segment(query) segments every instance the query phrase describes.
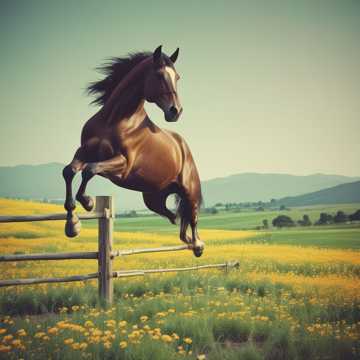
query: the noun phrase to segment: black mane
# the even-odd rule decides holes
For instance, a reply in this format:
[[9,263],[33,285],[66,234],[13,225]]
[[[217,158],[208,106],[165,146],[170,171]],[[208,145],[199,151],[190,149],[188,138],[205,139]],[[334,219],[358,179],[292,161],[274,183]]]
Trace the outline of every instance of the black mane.
[[[138,52],[130,54],[126,57],[121,58],[117,57],[110,58],[108,62],[97,68],[97,70],[104,74],[105,78],[101,80],[90,83],[86,90],[89,95],[96,95],[96,98],[90,103],[100,105],[104,105],[115,88],[128,73],[138,64],[148,57],[153,55],[151,52]],[[164,64],[174,66],[168,56],[163,53],[162,58]]]
[[140,53],[129,54],[129,56],[121,58],[117,57],[110,58],[108,62],[101,66],[96,69],[105,75],[105,78],[101,80],[90,83],[86,90],[88,94],[97,96],[92,102],[91,104],[104,105],[108,99],[115,88],[124,77],[138,64],[146,58],[153,54],[149,52],[138,52]]

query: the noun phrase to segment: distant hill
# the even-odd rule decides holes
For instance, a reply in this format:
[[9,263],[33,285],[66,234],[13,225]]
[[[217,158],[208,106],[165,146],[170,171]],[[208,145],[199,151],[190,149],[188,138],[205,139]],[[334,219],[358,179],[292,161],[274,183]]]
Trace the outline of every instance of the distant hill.
[[277,199],[290,196],[295,196],[312,192],[342,184],[360,180],[360,177],[350,177],[335,175],[331,175],[317,174],[305,176],[300,176],[284,174],[270,174],[248,173],[243,173],[221,178],[214,179],[203,182],[202,187],[206,206],[211,206],[218,202],[243,202],[268,201],[273,198]]
[[[62,174],[62,170],[65,164],[55,163],[35,165],[22,165],[11,167],[0,167],[0,197],[7,197],[40,200],[46,199],[63,201],[65,194],[65,186]],[[92,196],[99,195],[112,195],[116,197],[117,210],[120,211],[134,209],[142,209],[145,207],[142,200],[142,194],[140,193],[124,189],[117,187],[108,180],[97,176],[89,182],[87,189],[87,193]],[[73,183],[74,195],[76,192],[81,180],[80,174],[78,174]]]
[[276,203],[280,205],[291,206],[302,206],[322,204],[329,204],[360,203],[360,181],[356,181],[351,183],[343,184],[333,187],[310,193],[298,196],[291,197],[287,197],[277,200]]
[[[243,173],[222,178],[218,178],[201,182],[206,206],[211,206],[218,202],[241,202],[268,201],[273,198],[280,198],[305,194],[345,183],[354,182],[360,178],[332,175],[317,174],[306,176],[299,176],[280,174]],[[62,169],[65,165],[58,163],[50,163],[39,165],[23,165],[11,167],[0,167],[0,197],[8,197],[40,200],[45,199],[64,199],[65,188],[62,176]],[[141,193],[119,188],[107,180],[96,176],[89,184],[88,193],[92,195],[115,195],[118,210],[141,209],[145,207],[143,203]],[[74,185],[78,187],[81,176],[77,176]]]

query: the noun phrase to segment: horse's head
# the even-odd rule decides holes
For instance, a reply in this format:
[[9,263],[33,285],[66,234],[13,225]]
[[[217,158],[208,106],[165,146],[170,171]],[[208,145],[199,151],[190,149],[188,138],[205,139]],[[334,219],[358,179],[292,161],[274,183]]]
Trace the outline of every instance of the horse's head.
[[153,52],[153,63],[149,70],[145,80],[144,91],[145,99],[150,102],[156,103],[163,111],[167,122],[176,122],[182,112],[182,109],[177,92],[177,83],[179,76],[174,67],[179,52],[179,48],[169,57],[162,53],[161,45]]

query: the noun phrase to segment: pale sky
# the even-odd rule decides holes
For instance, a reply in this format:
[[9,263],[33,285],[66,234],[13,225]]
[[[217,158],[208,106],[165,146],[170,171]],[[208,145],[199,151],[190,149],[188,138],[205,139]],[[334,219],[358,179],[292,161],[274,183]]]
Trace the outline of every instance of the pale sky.
[[360,1],[355,1],[173,1],[44,1],[2,1],[0,11],[1,74],[0,89],[0,165],[35,164],[51,162],[69,162],[78,146],[82,125],[98,108],[88,105],[92,99],[83,93],[87,83],[100,77],[94,68],[111,56],[121,56],[133,51],[152,50],[162,43],[165,52],[171,54],[179,45],[180,53],[176,67],[180,75],[179,94],[185,111],[178,123],[166,123],[162,112],[153,105],[147,105],[151,119],[158,125],[180,133],[191,146],[202,180],[242,172],[269,172],[298,174],[325,173],[360,176]]

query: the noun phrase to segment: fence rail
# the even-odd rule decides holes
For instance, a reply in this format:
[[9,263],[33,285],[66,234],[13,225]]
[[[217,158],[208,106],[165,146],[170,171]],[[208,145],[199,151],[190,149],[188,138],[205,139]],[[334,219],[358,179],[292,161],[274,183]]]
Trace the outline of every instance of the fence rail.
[[[0,223],[25,222],[47,221],[51,221],[66,220],[68,216],[64,213],[58,213],[56,214],[39,215],[23,216],[0,216]],[[79,220],[99,219],[109,217],[108,213],[106,211],[102,212],[98,212],[82,213],[78,214]]]
[[[108,196],[98,196],[96,199],[96,207],[94,212],[87,213],[78,215],[79,219],[85,220],[94,219],[98,219],[98,252],[78,252],[56,253],[28,254],[0,255],[0,262],[23,261],[50,260],[91,259],[98,259],[98,272],[90,274],[69,276],[65,277],[39,278],[0,280],[0,287],[34,284],[84,281],[98,279],[98,289],[100,298],[104,300],[105,304],[111,304],[113,299],[113,279],[126,277],[143,276],[147,274],[177,272],[216,268],[222,268],[226,270],[239,267],[239,262],[235,261],[218,264],[211,264],[177,268],[155,269],[144,269],[113,271],[112,268],[113,259],[117,257],[148,253],[161,252],[169,252],[187,250],[191,249],[191,245],[171,246],[167,246],[156,248],[149,248],[121,250],[113,250],[113,235],[114,205],[113,198]],[[20,216],[0,216],[0,223],[66,220],[67,218],[66,214],[48,214],[46,215]]]

